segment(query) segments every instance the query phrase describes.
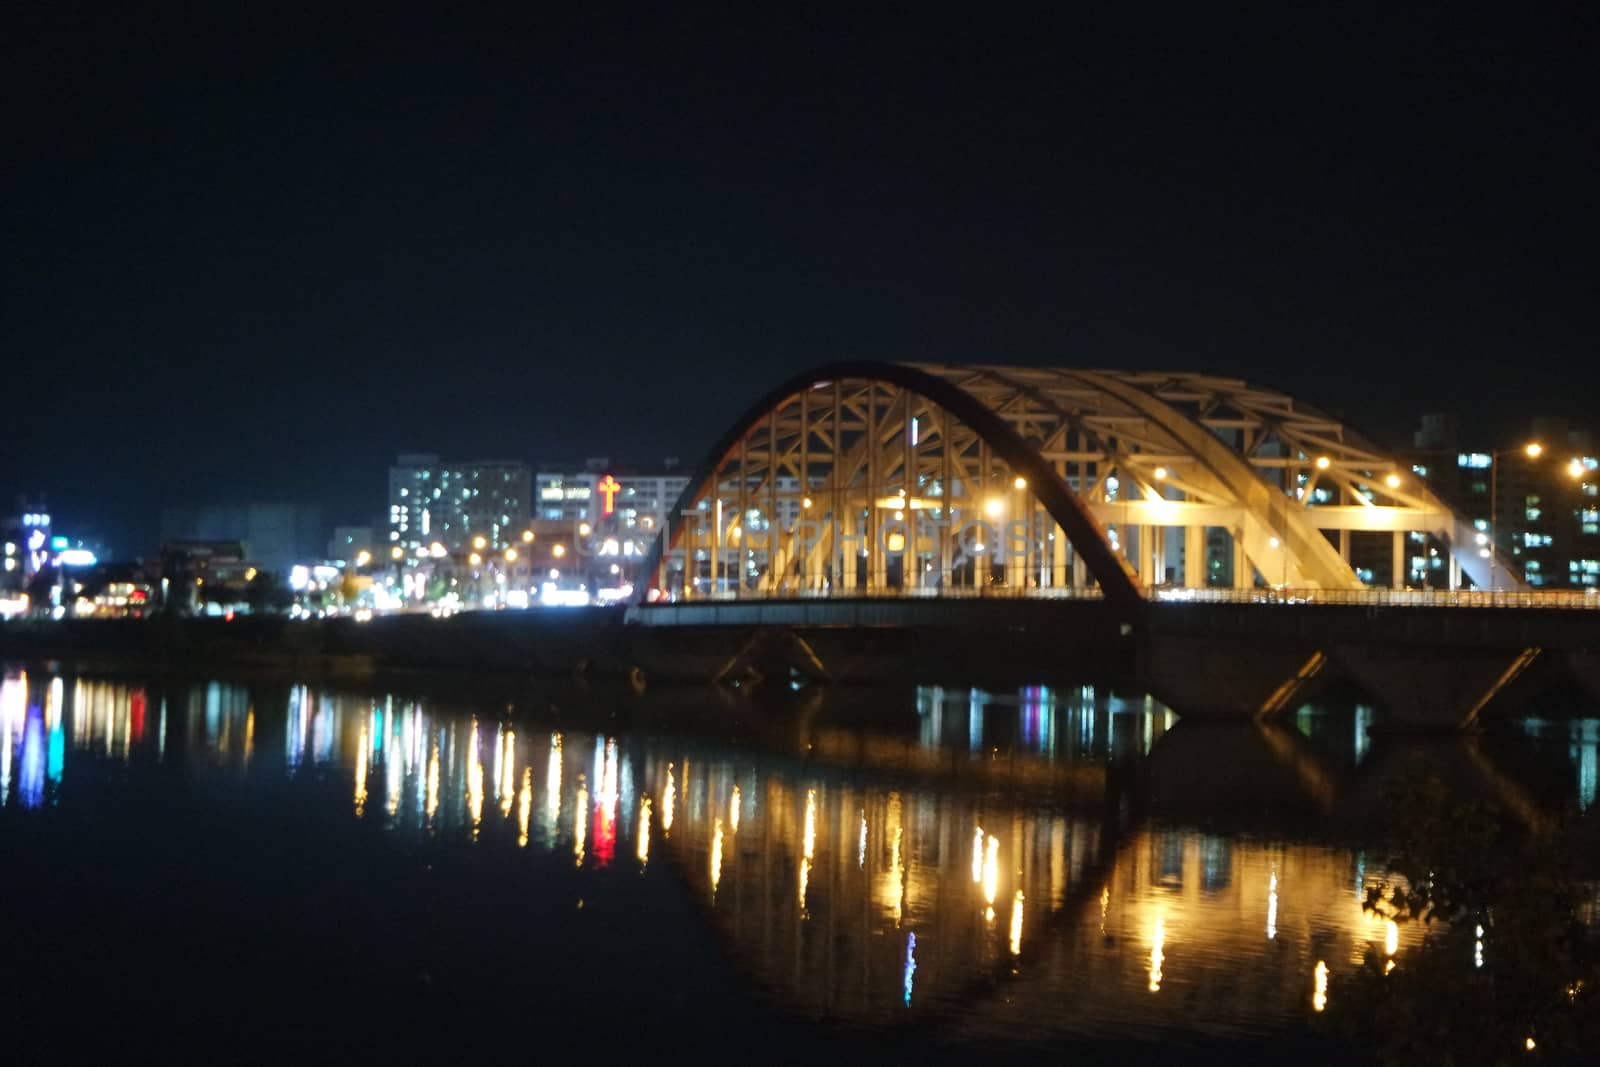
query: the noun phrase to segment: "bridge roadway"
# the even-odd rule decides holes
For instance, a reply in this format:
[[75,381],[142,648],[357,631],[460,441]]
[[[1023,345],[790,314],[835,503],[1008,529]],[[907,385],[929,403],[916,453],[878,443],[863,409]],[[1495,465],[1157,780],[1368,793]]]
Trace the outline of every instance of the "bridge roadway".
[[1063,677],[1085,671],[1138,684],[1183,716],[1266,721],[1291,712],[1333,682],[1352,684],[1376,699],[1392,728],[1475,729],[1487,715],[1504,714],[1564,695],[1600,701],[1600,597],[1578,593],[1303,593],[1287,590],[1173,592],[1144,603],[1132,615],[1092,596],[1028,595],[1010,589],[999,595],[916,597],[709,599],[630,607],[625,618],[628,649],[647,678],[685,672],[741,682],[773,677],[846,680],[964,672]]

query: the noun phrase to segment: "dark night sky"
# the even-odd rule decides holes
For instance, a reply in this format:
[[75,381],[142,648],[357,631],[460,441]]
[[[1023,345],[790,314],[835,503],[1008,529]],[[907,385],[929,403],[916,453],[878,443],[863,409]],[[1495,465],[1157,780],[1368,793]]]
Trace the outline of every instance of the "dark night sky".
[[1035,23],[836,20],[811,8],[796,23],[739,26],[682,15],[647,25],[618,12],[581,21],[455,28],[281,14],[247,25],[84,12],[8,13],[4,39],[4,285],[0,335],[8,385],[0,493],[44,490],[62,519],[97,524],[124,555],[151,548],[163,504],[249,498],[317,500],[330,520],[364,520],[382,510],[386,466],[397,449],[526,458],[679,455],[691,463],[745,404],[789,372],[841,357],[1203,369],[1275,383],[1382,433],[1407,429],[1419,410],[1454,410],[1492,419],[1592,410],[1596,386],[1600,27],[1591,7],[1507,4],[1491,15],[1453,4],[1401,19],[1383,9],[1261,9],[1235,25],[1192,15]]

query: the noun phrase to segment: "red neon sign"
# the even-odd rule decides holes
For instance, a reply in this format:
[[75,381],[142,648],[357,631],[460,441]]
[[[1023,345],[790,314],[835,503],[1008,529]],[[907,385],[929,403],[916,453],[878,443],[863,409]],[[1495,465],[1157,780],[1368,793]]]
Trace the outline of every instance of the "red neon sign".
[[614,497],[622,488],[609,472],[597,486],[597,491],[604,496],[603,514],[609,516],[613,514],[614,508]]

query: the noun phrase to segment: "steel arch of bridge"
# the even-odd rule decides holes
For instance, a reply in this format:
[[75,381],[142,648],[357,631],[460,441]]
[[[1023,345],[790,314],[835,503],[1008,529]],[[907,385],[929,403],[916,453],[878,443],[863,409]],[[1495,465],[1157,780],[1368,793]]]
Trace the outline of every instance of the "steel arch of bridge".
[[1302,589],[1363,589],[1349,561],[1352,533],[1389,533],[1398,584],[1409,532],[1428,533],[1451,550],[1453,565],[1481,588],[1523,589],[1520,579],[1479,547],[1476,531],[1421,482],[1354,431],[1295,398],[1234,379],[1191,373],[1148,373],[1020,367],[853,362],[826,365],[786,381],[750,408],[718,441],[683,493],[647,558],[638,599],[720,597],[763,599],[797,595],[936,595],[984,590],[1098,595],[1128,607],[1178,569],[1176,585],[1202,588],[1225,556],[1236,587],[1262,582]]

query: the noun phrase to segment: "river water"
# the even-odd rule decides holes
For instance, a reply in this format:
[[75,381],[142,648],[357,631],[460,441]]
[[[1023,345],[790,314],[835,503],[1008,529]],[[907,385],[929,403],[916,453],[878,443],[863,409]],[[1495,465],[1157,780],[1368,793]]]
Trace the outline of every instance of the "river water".
[[[1426,1061],[1433,1026],[1477,1027],[1482,1060],[1581,1061],[1593,1009],[1588,947],[1530,961],[1525,918],[1544,916],[1581,940],[1595,922],[1600,719],[1528,719],[1472,741],[1407,738],[1373,730],[1373,709],[1352,703],[1308,707],[1276,727],[1189,725],[1146,697],[1086,687],[803,692],[758,700],[702,688],[643,694],[578,688],[472,697],[435,683],[424,695],[322,686],[96,677],[53,666],[6,672],[0,695],[0,877],[6,886],[0,964],[7,981],[6,1044],[26,1061],[93,1055],[247,1060],[531,1059],[547,1053],[725,1060],[1064,1058],[1170,1063],[1173,1048],[1304,1059]],[[1385,898],[1420,887],[1459,903],[1428,924],[1399,913]],[[1485,834],[1451,845],[1457,827]]]

